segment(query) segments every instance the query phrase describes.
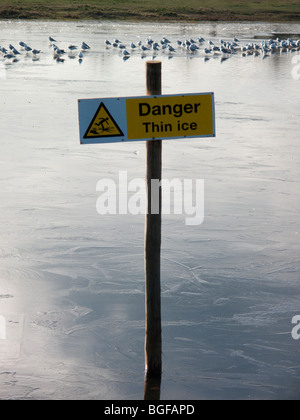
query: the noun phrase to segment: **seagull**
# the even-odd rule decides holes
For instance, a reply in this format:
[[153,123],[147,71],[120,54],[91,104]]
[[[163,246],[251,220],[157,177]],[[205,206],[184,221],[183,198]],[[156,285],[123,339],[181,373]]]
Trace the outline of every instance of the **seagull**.
[[175,52],[175,50],[169,43],[168,48],[169,52]]
[[49,39],[50,43],[57,42],[55,39],[50,36],[49,35]]
[[106,46],[110,46],[111,44],[111,42],[110,41],[106,39],[104,42],[106,45]]
[[146,42],[147,40],[147,44],[150,48],[154,42],[151,38],[147,38]]
[[16,50],[17,49],[13,47],[11,50],[12,51],[14,55],[20,55],[20,52]]
[[25,47],[24,47],[27,52],[33,51],[32,50],[32,48],[26,45]]
[[268,47],[266,46],[265,45],[262,49],[265,54],[267,54],[269,51]]
[[230,52],[230,51],[222,46],[221,47],[221,52],[225,54],[231,53]]
[[7,53],[9,54],[5,54],[4,57],[4,58],[9,59],[14,59],[15,57],[15,55],[11,53]]
[[81,47],[82,50],[86,50],[90,49],[90,46],[84,42],[82,42]]
[[132,41],[130,46],[133,50],[134,48],[135,50],[136,46]]
[[69,45],[68,48],[70,51],[76,50],[78,47],[74,45]]
[[41,50],[33,49],[32,52],[34,55],[40,54],[41,52]]
[[189,50],[193,52],[199,49],[195,43],[193,43],[189,46]]
[[124,56],[128,56],[131,54],[125,49],[123,49],[122,53]]
[[59,49],[56,45],[52,48],[54,48],[54,54],[56,57],[64,54],[65,53],[64,50]]

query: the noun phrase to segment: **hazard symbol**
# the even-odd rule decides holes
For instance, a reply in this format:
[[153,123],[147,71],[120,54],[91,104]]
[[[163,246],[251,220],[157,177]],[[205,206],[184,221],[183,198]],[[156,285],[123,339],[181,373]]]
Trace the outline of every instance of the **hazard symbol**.
[[89,138],[110,137],[119,137],[124,135],[122,131],[102,101],[99,107],[92,120],[83,138]]

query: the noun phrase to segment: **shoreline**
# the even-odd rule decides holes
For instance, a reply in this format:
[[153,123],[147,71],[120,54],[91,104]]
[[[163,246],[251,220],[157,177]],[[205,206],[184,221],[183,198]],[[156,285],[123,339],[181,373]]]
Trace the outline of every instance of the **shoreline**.
[[52,21],[65,20],[77,21],[84,20],[93,20],[134,21],[139,22],[152,21],[165,23],[172,22],[182,22],[193,23],[206,21],[209,22],[219,21],[228,22],[251,22],[255,21],[260,22],[278,23],[289,22],[300,22],[300,12],[274,11],[256,11],[255,13],[231,11],[225,10],[219,11],[211,9],[207,10],[203,9],[195,10],[192,9],[188,12],[179,11],[175,8],[170,11],[150,9],[146,10],[134,10],[127,8],[107,8],[94,6],[62,7],[54,7],[43,5],[31,5],[27,7],[24,5],[20,6],[0,5],[0,20],[48,20]]

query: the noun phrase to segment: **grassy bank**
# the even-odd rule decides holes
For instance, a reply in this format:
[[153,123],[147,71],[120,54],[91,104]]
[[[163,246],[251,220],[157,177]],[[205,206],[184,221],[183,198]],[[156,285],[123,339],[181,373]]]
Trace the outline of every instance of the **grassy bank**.
[[214,20],[232,21],[236,20],[263,21],[300,21],[300,2],[293,0],[272,1],[226,0],[190,0],[186,2],[179,0],[109,0],[64,0],[60,1],[56,0],[49,1],[45,0],[1,0],[0,9],[0,19],[107,19],[139,20],[184,21]]

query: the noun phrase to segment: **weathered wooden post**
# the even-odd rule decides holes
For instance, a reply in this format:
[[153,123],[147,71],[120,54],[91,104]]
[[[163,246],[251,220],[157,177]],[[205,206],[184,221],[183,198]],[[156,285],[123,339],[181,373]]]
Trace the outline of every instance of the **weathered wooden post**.
[[[161,213],[162,201],[161,188],[160,183],[158,192],[153,190],[159,185],[156,183],[161,181],[162,173],[162,140],[151,140],[146,143],[147,152],[146,159],[146,174],[147,208],[145,226],[145,290],[146,294],[145,299],[146,318],[145,339],[145,367],[146,379],[150,377],[161,377],[162,363],[162,341],[161,318],[161,299],[160,276],[161,244]],[[146,62],[146,83],[147,95],[161,95],[161,62],[157,61]],[[154,187],[152,180],[157,180]],[[153,201],[154,197],[159,203]],[[154,206],[156,211],[152,211]]]

